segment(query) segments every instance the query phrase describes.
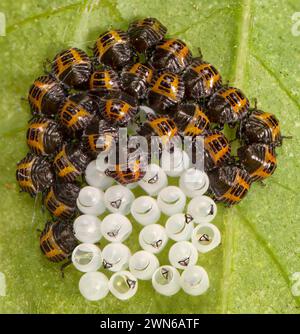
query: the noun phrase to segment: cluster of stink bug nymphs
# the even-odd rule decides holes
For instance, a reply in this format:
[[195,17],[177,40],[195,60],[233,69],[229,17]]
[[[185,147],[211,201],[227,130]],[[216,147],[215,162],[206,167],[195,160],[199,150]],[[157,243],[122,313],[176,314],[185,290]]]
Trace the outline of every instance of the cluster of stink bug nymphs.
[[[79,240],[91,244],[99,240],[100,234],[107,235],[107,241],[120,236],[120,225],[124,226],[126,232],[131,231],[126,216],[129,212],[143,225],[157,222],[161,210],[173,219],[167,227],[169,238],[182,223],[185,227],[191,222],[208,224],[201,235],[190,228],[182,239],[174,237],[174,241],[187,242],[193,233],[197,250],[201,252],[219,233],[207,219],[197,219],[188,211],[184,216],[185,195],[192,198],[199,194],[185,183],[186,174],[171,173],[167,176],[180,176],[179,186],[159,194],[167,185],[162,167],[157,166],[151,177],[147,171],[151,158],[148,154],[118,144],[118,134],[121,127],[131,128],[132,134],[143,136],[150,143],[152,136],[157,136],[169,141],[174,137],[192,136],[192,147],[197,137],[203,138],[204,160],[204,171],[190,170],[189,161],[181,172],[191,174],[194,182],[209,185],[208,195],[188,205],[197,217],[204,208],[209,207],[207,215],[215,216],[216,208],[214,201],[222,202],[229,206],[239,203],[248,192],[253,182],[263,180],[272,175],[276,168],[275,148],[282,143],[278,120],[273,115],[251,107],[249,101],[241,90],[224,84],[218,70],[200,56],[194,57],[186,44],[180,39],[166,37],[167,28],[153,17],[131,22],[127,31],[112,30],[102,33],[96,41],[91,55],[75,47],[62,51],[54,57],[48,72],[34,81],[29,91],[28,99],[33,117],[28,124],[27,143],[30,151],[17,165],[16,177],[21,189],[34,197],[41,192],[43,204],[55,219],[47,223],[40,237],[41,249],[50,261],[57,262],[69,259],[73,253],[73,264],[80,252],[74,253]],[[164,294],[166,288],[158,287],[159,281],[164,280],[167,287],[170,283],[170,291],[178,291],[178,274],[173,267],[166,266],[152,273],[150,269],[157,270],[158,262],[148,251],[147,247],[162,248],[166,240],[161,238],[143,246],[146,254],[141,254],[131,261],[138,266],[143,266],[143,258],[149,264],[150,272],[144,276],[136,269],[113,279],[110,290],[121,299],[127,299],[116,290],[124,283],[128,289],[136,290],[135,276],[151,277],[154,288]],[[113,141],[119,150],[126,149],[130,153],[125,163],[115,162],[114,166],[105,165],[106,160],[99,161],[99,155],[110,152]],[[145,177],[148,183],[140,186],[151,196],[159,193],[157,201],[147,198],[134,208],[129,185],[145,183]],[[231,151],[231,144],[222,131],[225,125],[236,129],[236,138],[240,144],[235,157]],[[207,277],[201,266],[184,274],[182,286],[185,291],[191,291],[192,287],[187,287],[192,277]],[[177,192],[180,200],[184,198],[181,210],[176,209],[177,204],[166,209],[161,198]],[[107,209],[123,217],[112,217],[99,229],[97,217]],[[95,271],[82,281],[82,288],[98,279],[106,288],[105,278]],[[86,208],[96,204],[98,210],[90,211],[92,217],[77,223],[77,239],[73,222],[81,213],[90,214]],[[138,211],[146,202],[154,211],[150,218],[141,218]],[[192,255],[195,249],[186,244],[173,251],[170,260],[189,249]],[[120,243],[117,249],[106,251],[124,256],[129,252]],[[162,147],[161,156],[181,154],[174,145],[166,153]],[[166,234],[157,227],[146,233],[146,237]],[[178,259],[180,269],[188,266],[191,257]],[[90,233],[84,224],[94,227],[93,238],[79,237]],[[99,259],[102,255],[90,245],[89,251]],[[133,205],[121,211],[123,200]],[[118,191],[122,195],[117,199],[108,201],[109,195],[112,199]],[[108,260],[101,262],[108,268],[114,267]],[[77,263],[78,270],[89,271],[82,268],[83,264]],[[151,190],[157,182],[164,186]],[[82,192],[86,183],[90,186]],[[183,215],[172,218],[174,214]]]

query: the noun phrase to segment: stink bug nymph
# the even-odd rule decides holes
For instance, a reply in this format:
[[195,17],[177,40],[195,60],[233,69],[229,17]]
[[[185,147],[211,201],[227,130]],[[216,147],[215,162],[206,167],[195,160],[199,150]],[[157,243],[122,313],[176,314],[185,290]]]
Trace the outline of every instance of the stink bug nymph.
[[35,80],[30,88],[28,96],[28,101],[32,111],[33,115],[39,115],[52,116],[57,114],[58,108],[62,100],[66,97],[66,93],[62,86],[53,78],[50,76],[41,76]]
[[76,180],[85,170],[88,164],[90,159],[80,146],[75,146],[70,143],[63,146],[61,150],[56,155],[53,162],[54,169],[57,175],[61,181],[68,182],[72,182]]
[[249,114],[246,118],[241,121],[239,128],[237,131],[237,137],[246,143],[246,144],[259,143],[276,146],[282,146],[282,139],[285,138],[281,135],[279,123],[278,119],[274,115],[270,113],[264,112],[255,108],[255,110]]
[[84,132],[82,137],[83,141],[84,148],[88,151],[93,158],[96,158],[98,154],[104,151],[109,151],[113,145],[114,141],[117,142],[118,138],[118,131],[117,127],[113,126],[103,119],[96,115],[91,122],[87,127]]
[[59,112],[60,121],[65,127],[67,129],[74,133],[81,130],[84,130],[88,124],[89,124],[96,112],[98,107],[98,103],[95,97],[89,95],[84,93],[79,93],[70,96],[63,101],[60,107]]
[[182,79],[179,75],[169,72],[163,72],[154,76],[151,82],[150,87],[147,94],[147,101],[149,106],[159,113],[166,113],[169,108],[173,107],[182,101],[184,96],[184,84]]
[[219,73],[215,67],[211,64],[204,61],[200,58],[194,58],[191,64],[187,68],[184,72],[183,78],[185,85],[185,93],[187,98],[197,100],[211,96],[217,90],[221,88],[222,83],[222,79]]
[[152,50],[148,52],[150,54],[149,58],[149,62],[155,69],[160,70],[167,70],[175,73],[179,73],[183,71],[192,61],[192,55],[189,49],[186,44],[182,41],[178,39],[166,39],[159,42]]
[[216,168],[208,172],[208,176],[210,181],[210,189],[216,201],[225,203],[229,206],[239,203],[246,195],[250,188],[251,183],[251,179],[247,171],[237,166],[231,165],[227,165]]
[[145,97],[146,91],[151,81],[153,73],[152,69],[145,65],[140,63],[136,63],[136,64],[128,66],[124,68],[121,74],[122,86],[124,91],[130,95],[138,99],[141,99]]
[[141,154],[138,149],[133,152],[127,152],[127,158],[124,163],[120,162],[118,158],[114,166],[110,166],[105,172],[106,175],[111,177],[115,179],[119,183],[124,185],[137,182],[142,179],[145,174],[145,165],[147,161],[145,155]]
[[29,123],[27,134],[27,143],[29,147],[32,152],[38,155],[42,155],[46,156],[54,153],[61,147],[63,139],[63,134],[60,127],[58,123],[45,117],[39,118],[33,118]]
[[40,246],[41,250],[48,260],[52,262],[59,262],[63,261],[67,259],[71,256],[72,252],[78,244],[78,242],[74,235],[73,229],[73,225],[68,222],[60,221],[50,221],[46,223],[44,230],[41,232],[40,239]]
[[203,134],[204,140],[204,166],[206,171],[214,168],[221,165],[230,159],[231,147],[230,143],[226,137],[222,132],[215,130],[211,131],[208,131]]
[[183,103],[178,105],[175,111],[173,118],[177,126],[178,126],[179,132],[182,136],[189,136],[194,137],[200,135],[209,130],[210,124],[209,120],[203,110],[198,104],[190,103]]
[[106,95],[113,91],[120,91],[121,87],[121,83],[117,73],[113,70],[109,69],[105,69],[101,70],[98,70],[92,73],[89,83],[89,88],[93,94],[94,94],[101,97]]
[[75,88],[81,88],[85,86],[89,79],[92,71],[92,64],[91,60],[88,56],[84,51],[77,48],[71,48],[61,52],[55,56],[52,65],[52,73],[57,80],[61,82],[68,87]]
[[33,197],[37,195],[37,193],[42,192],[47,188],[51,186],[54,182],[54,174],[52,170],[51,164],[43,157],[30,153],[28,153],[17,165],[16,174],[16,178],[19,185],[22,191],[28,192]]
[[256,143],[258,144],[253,144],[246,146],[239,147],[237,153],[240,163],[245,169],[249,173],[252,182],[256,181],[260,181],[265,179],[272,175],[276,169],[277,165],[275,149],[273,146],[262,144]]
[[45,206],[48,210],[53,216],[66,221],[72,219],[77,212],[76,200],[80,191],[80,187],[78,185],[71,183],[56,183],[46,190],[46,191],[43,195],[43,201]]
[[146,19],[137,20],[131,23],[128,30],[128,34],[130,39],[131,44],[133,45],[138,52],[143,53],[149,48],[157,44],[161,40],[162,40],[168,29],[160,23],[157,19],[153,18],[144,18]]
[[98,62],[111,67],[116,70],[120,70],[126,65],[132,63],[135,55],[134,51],[129,42],[128,36],[126,32],[119,30],[111,30],[105,32],[99,36],[94,46],[94,55]]
[[207,115],[211,122],[219,124],[221,128],[226,124],[232,127],[239,121],[246,117],[249,107],[249,101],[246,97],[241,90],[233,87],[223,87],[212,95],[207,105]]
[[[163,115],[159,116],[151,115],[147,115],[147,121],[143,123],[138,131],[138,134],[145,137],[148,142],[148,146],[151,142],[152,136],[156,136],[160,138],[162,142],[163,146],[168,145],[173,138],[178,135],[178,129],[174,121],[170,117]],[[148,152],[150,153],[150,149]]]
[[126,126],[131,119],[137,112],[137,100],[133,97],[125,93],[119,93],[111,94],[104,99],[101,100],[99,104],[100,115],[108,122],[114,125],[122,126]]

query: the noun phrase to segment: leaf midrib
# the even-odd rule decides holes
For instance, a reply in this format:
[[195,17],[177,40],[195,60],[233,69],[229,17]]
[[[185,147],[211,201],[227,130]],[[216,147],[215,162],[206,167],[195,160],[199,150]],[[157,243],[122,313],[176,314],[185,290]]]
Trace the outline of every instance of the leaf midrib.
[[[244,76],[247,56],[248,54],[248,43],[250,30],[251,16],[251,0],[245,0],[242,4],[241,8],[240,25],[238,33],[236,53],[234,68],[234,72],[232,80],[236,86],[242,86],[244,81]],[[221,313],[228,313],[229,309],[228,305],[228,301],[230,290],[230,284],[232,269],[233,246],[234,242],[236,224],[228,219],[229,214],[225,214],[224,220],[224,232],[225,236],[224,240],[223,267],[223,279],[221,283]]]
[[[254,57],[258,62],[262,61],[250,50],[249,43],[249,38],[251,31],[251,0],[242,3],[240,19],[239,32],[237,35],[237,44],[235,60],[233,63],[233,82],[239,86],[243,86],[245,69],[247,66],[247,58]],[[230,286],[232,282],[232,269],[234,249],[233,248],[234,241],[238,227],[238,225],[233,224],[231,219],[236,212],[238,215],[239,208],[228,210],[224,216],[223,215],[225,230],[224,234],[225,240],[223,248],[224,251],[223,256],[224,258],[223,273],[225,279],[221,283],[227,289],[222,289],[220,293],[222,298],[221,309],[225,314],[230,311],[229,299],[231,291],[230,290]],[[274,256],[272,257],[266,249],[260,239],[261,238],[256,238],[258,243],[262,245],[265,250],[266,254],[270,256],[274,263],[278,262],[279,266],[284,269],[276,257],[276,254],[271,250]],[[280,88],[286,93],[290,100],[294,99],[295,105],[299,106],[299,105],[293,96],[284,85],[279,85]],[[249,230],[253,232],[254,227],[250,220],[242,220],[243,216],[239,215],[244,224],[249,227]],[[282,83],[278,76],[275,77],[273,72],[269,68],[265,68],[265,62],[262,65],[268,73],[276,79],[278,83]],[[287,283],[289,285],[288,273],[284,270],[279,270]],[[81,9],[85,9],[83,5]],[[44,15],[40,17],[48,17]],[[83,2],[88,4],[88,1]],[[63,12],[63,9],[58,12]],[[245,39],[245,32],[247,37]],[[34,20],[29,20],[30,22]]]
[[[251,0],[244,0],[242,7],[239,31],[237,41],[237,46],[234,68],[234,74],[232,80],[236,86],[243,87],[245,70],[247,64],[247,58],[249,54],[249,39],[251,27]],[[223,278],[221,286],[221,313],[229,313],[229,308],[228,303],[230,291],[230,283],[233,264],[234,242],[237,225],[230,221],[230,214],[225,214],[224,218],[225,236],[223,259]],[[280,261],[277,259],[276,255],[266,244],[263,238],[258,233],[249,220],[246,219],[241,213],[239,208],[237,207],[235,211],[240,216],[241,220],[255,236],[257,241],[263,248],[277,268],[280,274],[283,278],[291,294],[291,298],[295,301],[296,305],[300,306],[300,301],[293,296],[289,288],[290,282],[289,277]],[[300,109],[300,105],[296,99],[292,96],[279,79],[257,56],[253,55],[267,71],[270,75],[274,77],[278,83],[280,88],[284,91],[290,100]]]

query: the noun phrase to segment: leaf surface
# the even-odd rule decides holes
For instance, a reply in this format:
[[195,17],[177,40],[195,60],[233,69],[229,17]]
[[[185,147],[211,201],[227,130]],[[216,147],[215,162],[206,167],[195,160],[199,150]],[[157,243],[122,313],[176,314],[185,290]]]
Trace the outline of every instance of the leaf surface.
[[[168,0],[162,1],[118,0],[52,1],[15,1],[1,0],[0,11],[5,13],[8,27],[6,37],[0,37],[0,73],[1,77],[0,122],[0,188],[0,271],[6,275],[7,295],[0,298],[0,313],[10,313],[177,313],[300,313],[300,299],[291,294],[291,275],[300,270],[299,171],[299,122],[300,88],[299,74],[300,54],[300,37],[293,36],[291,32],[293,13],[300,10],[296,0],[282,1],[250,1]],[[154,15],[167,26],[169,36],[177,36],[187,42],[195,55],[199,46],[206,59],[213,63],[221,72],[224,79],[241,88],[252,99],[257,98],[262,109],[275,113],[280,120],[283,134],[293,136],[293,140],[286,140],[278,152],[279,166],[274,176],[266,181],[266,186],[254,185],[247,198],[237,207],[230,209],[220,208],[215,222],[222,232],[222,245],[211,253],[200,256],[199,263],[207,269],[212,286],[204,296],[190,297],[181,292],[170,298],[163,297],[153,292],[150,282],[141,282],[137,295],[127,302],[118,301],[111,295],[99,302],[87,302],[79,294],[77,285],[81,274],[71,267],[67,270],[65,280],[60,279],[59,267],[48,262],[40,254],[36,229],[42,227],[48,216],[40,210],[40,201],[35,202],[27,196],[19,193],[15,181],[15,165],[26,153],[25,135],[26,123],[30,117],[29,107],[20,98],[25,96],[32,81],[43,72],[42,63],[47,58],[51,59],[62,49],[75,46],[88,50],[100,33],[111,27],[126,29],[132,19]],[[135,224],[135,231],[127,244],[134,250],[138,250],[137,234],[140,228]],[[167,262],[167,249],[160,257],[162,264]]]

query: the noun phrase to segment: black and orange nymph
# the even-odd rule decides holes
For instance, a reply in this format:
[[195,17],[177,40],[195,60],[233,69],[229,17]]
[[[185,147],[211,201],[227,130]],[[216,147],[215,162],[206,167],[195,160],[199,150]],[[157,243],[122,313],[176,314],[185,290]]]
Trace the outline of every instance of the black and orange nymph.
[[183,103],[178,105],[175,111],[173,118],[178,128],[180,135],[185,136],[189,136],[194,137],[202,134],[209,130],[210,126],[210,122],[203,110],[198,104],[194,103]]
[[210,181],[210,190],[213,196],[216,201],[225,203],[226,205],[231,206],[238,203],[245,197],[249,190],[251,185],[251,178],[246,170],[237,166],[229,164],[231,165],[225,165],[214,169],[208,172],[208,176]]
[[216,68],[211,64],[202,60],[201,58],[194,58],[192,62],[186,69],[183,74],[183,78],[185,85],[185,94],[186,98],[191,99],[198,101],[201,99],[208,98],[219,89],[221,88],[222,83],[222,79],[220,74]]
[[92,62],[88,55],[84,51],[77,48],[71,48],[61,52],[55,56],[52,65],[52,74],[56,79],[62,83],[67,87],[72,88],[76,88],[80,89],[86,85],[91,75],[92,71]]
[[77,146],[72,144],[73,143],[69,143],[64,145],[54,158],[53,164],[54,170],[56,174],[60,181],[67,182],[71,182],[75,181],[78,177],[82,175],[86,168],[90,160],[89,155],[83,150],[82,145]]
[[149,64],[158,70],[165,70],[170,71],[175,73],[179,73],[186,69],[186,68],[192,61],[192,55],[189,49],[186,44],[182,41],[178,39],[172,38],[174,39],[164,39],[154,46],[153,50],[149,50],[148,54],[148,58]]
[[149,48],[156,45],[156,44],[163,39],[168,29],[160,23],[157,19],[153,18],[145,18],[143,19],[134,21],[130,25],[128,30],[128,34],[130,39],[130,42],[135,48],[138,52],[143,53]]
[[241,90],[233,87],[223,87],[214,93],[209,100],[207,107],[207,115],[212,123],[216,123],[222,128],[226,124],[232,127],[238,122],[247,116],[249,108],[249,101]]
[[112,125],[108,122],[100,117],[101,116],[96,115],[92,120],[83,133],[82,140],[84,149],[88,152],[91,157],[96,158],[98,154],[104,151],[109,151],[112,147],[115,141],[117,143],[119,131],[117,127]]
[[77,132],[85,129],[92,119],[97,111],[99,106],[97,99],[91,95],[83,93],[77,93],[70,96],[63,101],[59,109],[59,118],[62,125],[73,134]]
[[118,73],[111,69],[105,69],[101,70],[98,70],[92,73],[89,83],[89,88],[92,94],[94,94],[101,97],[112,92],[121,90],[121,83],[119,78]]
[[[156,136],[162,142],[157,142],[161,147],[161,143],[164,146],[168,145],[175,139],[178,134],[178,128],[176,124],[172,118],[166,115],[157,115],[153,114],[153,115],[149,114],[146,121],[141,125],[137,132],[141,136],[145,137],[149,145],[154,144],[152,136]],[[148,152],[150,152],[150,148],[148,146]]]
[[216,130],[211,130],[213,131],[208,131],[203,134],[204,140],[204,165],[206,172],[216,167],[219,167],[225,163],[225,162],[230,160],[231,146],[228,140],[225,135],[221,132]]
[[271,176],[275,171],[277,167],[277,161],[276,156],[275,147],[270,145],[258,143],[248,145],[239,147],[237,153],[239,160],[239,162],[243,167],[249,174],[252,182],[257,181],[261,181]]
[[255,110],[249,113],[241,122],[239,127],[237,131],[237,138],[241,139],[245,144],[249,144],[258,143],[270,145],[275,146],[281,146],[283,137],[281,134],[279,122],[275,115],[270,113],[264,112],[255,108]]
[[130,43],[128,35],[126,32],[119,30],[111,30],[103,33],[97,39],[93,50],[94,56],[99,63],[112,67],[115,70],[120,70],[126,65],[133,63],[135,55],[134,49],[132,47]]
[[16,178],[20,188],[22,191],[27,192],[33,197],[42,192],[53,184],[55,180],[53,171],[51,165],[45,157],[39,156],[32,153],[28,153],[17,165],[16,174]]
[[153,108],[156,112],[160,114],[170,112],[170,108],[174,107],[182,101],[184,97],[184,93],[185,89],[184,87],[184,83],[181,76],[177,74],[168,71],[166,72],[161,72],[154,76],[150,84],[147,94],[147,102],[149,107]]
[[[132,150],[123,148],[123,151],[127,153],[126,157],[123,162],[119,159],[119,155],[117,155],[116,164],[108,168],[105,172],[107,176],[111,177],[121,184],[125,185],[128,184],[137,182],[142,179],[145,174],[145,169],[147,162],[147,156],[142,152],[138,149]],[[122,148],[117,148],[118,153]]]
[[29,148],[32,152],[38,155],[48,156],[53,154],[62,146],[64,137],[63,132],[60,125],[56,121],[49,119],[45,117],[37,117],[32,119],[29,123],[26,137]]
[[41,232],[40,239],[40,247],[42,252],[50,262],[59,262],[63,261],[67,259],[71,256],[73,249],[78,245],[78,241],[75,237],[73,229],[73,225],[68,222],[60,221],[50,221],[46,223],[44,230]]
[[57,114],[59,106],[66,96],[66,92],[60,83],[50,76],[41,76],[35,80],[30,88],[28,95],[28,101],[32,111],[32,114],[36,116],[43,116],[41,115],[49,116],[53,116]]
[[122,86],[123,90],[128,94],[138,99],[144,98],[147,90],[152,79],[153,74],[153,70],[148,66],[144,64],[140,63],[135,63],[135,64],[124,67],[121,74]]
[[74,217],[77,212],[76,200],[79,194],[80,188],[77,184],[71,183],[54,183],[51,187],[47,189],[43,195],[43,201],[44,205],[53,216],[61,220],[68,221]]
[[136,114],[138,110],[137,107],[137,100],[133,97],[123,92],[116,93],[110,94],[100,101],[99,106],[100,116],[104,118],[108,122],[113,125],[122,126],[126,126],[129,122]]

